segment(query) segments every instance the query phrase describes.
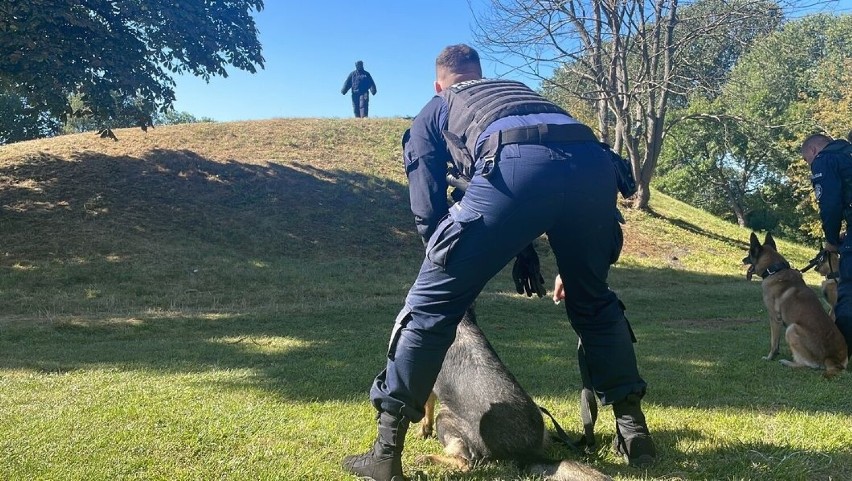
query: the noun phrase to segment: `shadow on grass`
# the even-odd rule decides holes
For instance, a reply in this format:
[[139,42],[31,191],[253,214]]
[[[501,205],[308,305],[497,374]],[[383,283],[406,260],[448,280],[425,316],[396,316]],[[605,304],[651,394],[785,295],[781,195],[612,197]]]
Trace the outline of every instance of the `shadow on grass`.
[[220,162],[206,159],[189,150],[151,150],[143,158],[110,156],[84,151],[67,161],[44,153],[20,163],[0,169],[0,203],[4,224],[0,238],[6,256],[0,262],[6,264],[15,260],[111,254],[135,254],[129,249],[141,243],[160,245],[175,243],[230,249],[241,254],[315,256],[357,251],[363,257],[383,257],[416,245],[405,185],[370,176],[337,170],[327,171],[303,164]]
[[734,248],[748,251],[749,243],[742,239],[736,239],[718,234],[718,233],[705,229],[687,221],[680,219],[668,217],[650,208],[647,211],[651,216],[665,221],[671,224],[687,231],[698,235],[716,240],[729,245]]
[[[675,430],[657,430],[654,435],[658,451],[658,461],[647,470],[628,467],[624,464],[601,456],[610,449],[611,437],[598,435],[598,454],[591,457],[582,458],[566,447],[553,447],[547,455],[552,459],[566,459],[586,463],[610,476],[650,479],[732,479],[755,480],[785,479],[789,480],[844,479],[843,466],[852,466],[852,451],[842,449],[831,452],[826,452],[803,449],[799,450],[777,445],[770,440],[766,442],[739,442],[735,440],[719,446],[718,440],[708,439],[700,432],[686,428]],[[430,480],[457,480],[528,479],[523,471],[506,462],[484,464],[469,473],[455,473],[428,465],[413,465],[406,467],[412,471],[423,470]],[[436,452],[439,448],[437,441],[429,441],[434,443]]]
[[[401,254],[415,256],[422,248],[413,233],[405,186],[364,175],[318,169],[305,165],[221,163],[205,159],[189,151],[153,151],[142,159],[82,153],[71,163],[45,155],[16,166],[0,169],[0,205],[3,209],[1,267],[45,259],[138,256],[155,266],[178,262],[168,258],[174,245],[190,246],[202,256],[265,257],[304,259],[344,256],[386,260]],[[285,306],[276,311],[214,312],[212,316],[180,317],[148,313],[144,307],[167,312],[167,306],[144,306],[124,319],[92,320],[84,314],[58,316],[56,321],[0,322],[0,368],[49,373],[94,369],[145,370],[167,373],[249,370],[250,375],[221,382],[226,389],[258,389],[294,402],[365,400],[374,375],[382,368],[390,327],[406,292],[391,301],[377,300],[369,307],[337,298],[303,306]],[[671,407],[731,408],[771,413],[786,410],[852,414],[848,399],[848,374],[828,384],[812,371],[792,371],[760,359],[768,348],[768,333],[757,283],[747,283],[739,276],[715,276],[669,269],[616,268],[612,284],[624,300],[639,341],[637,347],[640,369],[649,383],[648,403]],[[512,282],[505,276],[495,281],[478,304],[480,323],[505,362],[533,396],[575,399],[580,384],[576,366],[576,339],[562,310],[548,301],[506,295]],[[691,477],[705,464],[730,460],[732,477],[771,479],[774,467],[799,462],[818,464],[830,454],[782,452],[771,440],[764,444],[732,445],[701,454],[671,448],[691,435],[687,432],[658,432],[658,444],[671,447],[662,453]],[[56,287],[49,273],[23,271],[22,276],[38,277],[31,288]],[[383,278],[379,262],[351,282]],[[310,283],[318,275],[307,262],[301,282]],[[85,286],[86,280],[68,279],[61,289]],[[743,241],[720,237],[736,248],[746,248]],[[841,453],[840,465],[852,465],[849,453]],[[711,237],[715,235],[694,226],[680,225]],[[726,471],[707,469],[707,479]],[[300,286],[277,285],[283,292]]]
[[[146,369],[167,372],[190,372],[229,369],[251,369],[255,374],[233,388],[250,387],[269,390],[293,401],[345,400],[366,395],[373,378],[383,366],[389,331],[405,292],[399,292],[399,301],[378,301],[375,308],[343,304],[284,309],[277,313],[245,315],[221,314],[206,318],[173,318],[143,314],[113,321],[82,321],[40,322],[35,324],[7,323],[0,333],[0,367],[53,373],[93,368]],[[852,413],[852,406],[843,402],[845,379],[827,384],[838,395],[809,399],[807,405],[797,405],[799,397],[786,394],[808,392],[815,383],[826,384],[816,371],[792,371],[774,362],[763,361],[768,342],[768,328],[760,318],[742,313],[760,314],[759,286],[732,277],[703,275],[664,269],[632,269],[616,274],[655,289],[627,293],[624,298],[638,338],[637,350],[641,372],[649,383],[649,401],[664,405],[690,407],[725,407],[774,411],[787,407],[815,411]],[[580,383],[576,365],[576,338],[562,310],[548,301],[503,294],[499,289],[510,280],[497,278],[478,303],[479,322],[507,365],[534,396],[576,397]],[[690,303],[702,292],[727,293],[727,303],[714,308],[720,301],[712,298],[702,308],[680,309],[674,298]],[[647,309],[673,303],[657,318]]]

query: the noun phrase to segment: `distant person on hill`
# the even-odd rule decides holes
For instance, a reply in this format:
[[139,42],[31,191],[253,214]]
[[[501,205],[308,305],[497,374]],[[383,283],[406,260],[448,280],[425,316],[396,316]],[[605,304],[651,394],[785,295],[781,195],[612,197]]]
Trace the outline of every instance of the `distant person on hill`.
[[[343,470],[376,481],[403,481],[401,458],[408,424],[424,418],[424,407],[464,313],[492,277],[543,233],[547,233],[558,267],[554,299],[564,302],[571,325],[581,339],[591,384],[603,404],[612,405],[616,423],[614,448],[632,466],[648,466],[657,455],[640,403],[647,387],[638,370],[630,327],[617,296],[606,283],[610,267],[620,252],[622,240],[616,204],[617,176],[609,151],[601,145],[591,129],[520,82],[483,78],[478,52],[465,44],[446,47],[436,59],[435,96],[424,106],[403,138],[403,161],[409,183],[411,207],[417,230],[426,246],[424,261],[392,328],[385,369],[376,377],[369,394],[377,415],[377,438],[368,452],[343,458]],[[463,198],[448,208],[447,193],[451,181],[446,177],[450,165],[468,182]]]
[[344,96],[351,88],[351,95],[354,114],[356,118],[364,118],[368,117],[369,101],[369,94],[376,95],[377,89],[374,81],[369,72],[364,69],[363,62],[359,60],[355,64],[355,70],[350,73],[346,79],[341,92]]
[[825,134],[815,134],[808,137],[802,144],[801,153],[812,172],[811,178],[819,208],[821,221],[826,243],[826,249],[840,253],[840,277],[837,292],[838,297],[835,309],[836,324],[846,340],[848,351],[852,357],[852,235],[841,236],[841,223],[845,219],[848,230],[852,224],[852,143],[843,139],[834,140]]

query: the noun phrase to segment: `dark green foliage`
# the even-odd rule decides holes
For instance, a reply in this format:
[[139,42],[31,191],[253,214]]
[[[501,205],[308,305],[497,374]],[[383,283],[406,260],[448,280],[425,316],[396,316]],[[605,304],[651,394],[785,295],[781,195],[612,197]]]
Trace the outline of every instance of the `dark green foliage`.
[[54,135],[59,132],[60,124],[58,119],[31,107],[25,98],[11,91],[0,92],[0,145],[4,144]]
[[116,117],[121,106],[128,107],[123,99],[134,99],[140,125],[145,125],[155,110],[167,111],[175,100],[173,74],[192,74],[207,79],[213,76],[228,76],[225,67],[229,65],[253,73],[264,61],[251,12],[263,9],[263,0],[238,0],[225,2],[212,0],[189,0],[178,2],[163,0],[91,0],[84,2],[68,0],[0,0],[0,83],[18,88],[33,108],[64,119],[73,113],[69,101],[70,94],[79,93],[85,107],[76,113],[103,118]]

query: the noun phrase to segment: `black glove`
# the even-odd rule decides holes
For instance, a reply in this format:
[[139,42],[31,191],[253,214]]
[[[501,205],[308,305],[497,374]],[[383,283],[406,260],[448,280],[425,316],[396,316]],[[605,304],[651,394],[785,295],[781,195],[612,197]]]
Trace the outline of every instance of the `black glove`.
[[521,251],[516,257],[512,271],[512,277],[515,284],[516,290],[519,294],[525,294],[530,298],[534,293],[540,298],[545,296],[547,292],[544,286],[544,281],[540,269],[540,264],[538,256],[532,243]]

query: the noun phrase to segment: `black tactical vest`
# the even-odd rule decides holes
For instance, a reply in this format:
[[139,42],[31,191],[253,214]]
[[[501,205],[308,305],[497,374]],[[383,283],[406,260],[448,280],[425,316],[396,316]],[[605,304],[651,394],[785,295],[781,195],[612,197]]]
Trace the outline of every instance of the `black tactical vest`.
[[479,79],[457,83],[439,93],[447,101],[449,110],[447,131],[443,133],[454,159],[458,163],[457,155],[467,155],[467,161],[472,163],[478,156],[476,145],[477,139],[491,123],[498,119],[509,116],[542,113],[558,113],[569,115],[566,111],[543,97],[522,83],[515,81],[496,79]]
[[353,93],[360,94],[367,92],[371,88],[368,75],[366,71],[357,69],[351,73],[351,88]]

